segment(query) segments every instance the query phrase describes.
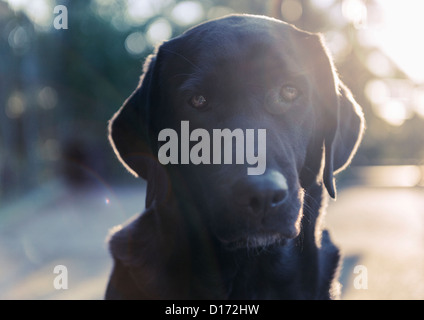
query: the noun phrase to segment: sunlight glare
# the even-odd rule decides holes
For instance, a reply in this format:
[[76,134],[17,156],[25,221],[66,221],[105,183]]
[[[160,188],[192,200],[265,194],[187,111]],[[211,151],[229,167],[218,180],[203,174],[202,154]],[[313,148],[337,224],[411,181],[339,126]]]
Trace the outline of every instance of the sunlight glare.
[[50,25],[51,24],[53,8],[52,9],[46,0],[32,0],[34,1],[30,1],[26,7],[26,11],[31,20],[36,24],[42,27],[46,27]]
[[420,40],[422,31],[424,28],[424,21],[423,17],[424,7],[424,1],[410,0],[399,1],[397,0],[376,0],[379,5],[378,8],[380,16],[377,22],[371,27],[374,40],[377,45],[416,83],[424,83],[424,65],[422,62],[424,55],[424,42]]
[[414,114],[412,108],[414,107],[409,102],[408,97],[412,97],[413,93],[413,90],[409,82],[405,80],[371,80],[366,84],[365,91],[366,96],[372,104],[372,109],[377,116],[383,119],[388,123],[394,126],[401,126],[406,120],[411,118]]
[[423,167],[419,166],[409,165],[405,165],[401,166],[382,166],[364,167],[360,169],[359,173],[361,178],[367,185],[371,185],[389,187],[414,187],[420,184],[422,180],[423,176]]
[[345,18],[352,23],[355,27],[359,29],[359,28],[364,26],[367,19],[367,8],[365,5],[364,1],[360,0],[344,0],[342,4],[342,13]]
[[366,61],[367,68],[378,77],[389,78],[393,76],[395,71],[391,63],[386,56],[379,51],[375,50],[376,51],[373,51],[367,56]]
[[388,123],[394,126],[401,126],[409,117],[410,119],[410,114],[407,109],[403,102],[395,99],[392,99],[381,105],[375,105],[376,113]]
[[365,95],[367,96],[368,100],[372,102],[374,104],[382,104],[386,102],[390,97],[390,91],[388,87],[384,81],[380,80],[371,80],[369,81],[368,81],[365,87]]
[[52,18],[53,14],[53,9],[50,5],[50,2],[46,0],[31,0],[33,1],[25,0],[8,0],[9,4],[13,10],[23,10],[35,25],[42,28],[47,28],[51,23]]
[[327,46],[335,59],[338,60],[342,60],[349,54],[352,49],[352,47],[345,36],[340,32],[336,31],[329,31],[325,33],[325,37]]

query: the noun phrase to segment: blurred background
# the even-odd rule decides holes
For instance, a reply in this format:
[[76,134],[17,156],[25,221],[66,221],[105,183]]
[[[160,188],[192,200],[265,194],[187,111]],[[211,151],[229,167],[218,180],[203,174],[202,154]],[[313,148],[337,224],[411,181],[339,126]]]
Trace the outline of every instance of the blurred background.
[[[424,44],[422,40],[424,2],[419,0],[220,0],[190,1],[166,0],[93,0],[80,1],[28,0],[0,0],[0,299],[102,299],[111,265],[106,243],[108,230],[144,208],[144,181],[132,178],[118,162],[108,144],[106,129],[108,120],[137,85],[144,59],[158,43],[175,36],[197,23],[231,13],[265,14],[291,23],[302,29],[324,35],[340,75],[364,110],[368,126],[363,142],[350,168],[338,176],[338,200],[330,202],[325,223],[346,257],[341,274],[344,299],[424,299],[424,109]],[[68,271],[68,290],[59,290],[54,287],[55,265],[65,265]],[[67,8],[67,20],[63,18],[54,24],[55,19],[66,12],[53,10],[58,4]]]

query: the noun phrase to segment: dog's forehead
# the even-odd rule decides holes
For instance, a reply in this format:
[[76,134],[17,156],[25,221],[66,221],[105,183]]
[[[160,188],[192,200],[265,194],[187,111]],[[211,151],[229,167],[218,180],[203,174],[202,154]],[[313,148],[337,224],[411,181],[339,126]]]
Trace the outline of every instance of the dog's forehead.
[[215,39],[216,36],[224,36],[222,37],[231,36],[263,36],[267,37],[278,34],[283,37],[285,33],[287,34],[295,30],[300,31],[291,25],[282,21],[272,18],[263,16],[249,15],[232,15],[222,18],[208,21],[198,25],[188,30],[183,34],[193,36],[199,35],[207,37],[208,33],[210,35]]
[[[226,59],[229,61],[240,58],[241,53],[247,56],[253,52],[267,52],[268,56],[279,54],[289,55],[294,52],[293,47],[297,45],[293,41],[298,36],[303,34],[303,32],[284,22],[271,18],[261,16],[245,15],[234,15],[206,22],[190,29],[180,36],[166,44],[174,53],[177,52],[194,63],[198,61],[205,61],[212,62],[218,59],[217,63]],[[237,57],[234,55],[237,51]]]

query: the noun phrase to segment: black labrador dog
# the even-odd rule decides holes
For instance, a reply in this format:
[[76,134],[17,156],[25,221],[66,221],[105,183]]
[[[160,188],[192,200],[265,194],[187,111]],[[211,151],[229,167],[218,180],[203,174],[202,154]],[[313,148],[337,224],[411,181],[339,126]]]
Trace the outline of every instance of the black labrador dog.
[[148,58],[140,84],[110,121],[110,141],[119,159],[131,173],[147,180],[146,208],[144,212],[113,233],[109,242],[114,264],[106,293],[106,299],[335,299],[340,289],[337,278],[340,255],[326,231],[322,231],[319,222],[326,199],[325,189],[333,199],[336,195],[333,176],[348,165],[360,142],[364,125],[362,112],[349,91],[339,79],[320,36],[303,31],[276,19],[250,15],[232,15],[196,26],[178,37],[164,43]]

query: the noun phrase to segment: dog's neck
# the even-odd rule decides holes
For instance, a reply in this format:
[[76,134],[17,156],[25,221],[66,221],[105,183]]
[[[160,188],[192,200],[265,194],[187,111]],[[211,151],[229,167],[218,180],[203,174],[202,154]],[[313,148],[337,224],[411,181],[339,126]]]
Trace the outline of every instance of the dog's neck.
[[[176,199],[172,199],[172,203],[168,203],[166,210],[157,210],[169,214],[169,207],[181,209],[173,212],[175,219],[168,217],[162,218],[168,225],[161,225],[172,235],[171,228],[175,231],[173,240],[177,243],[186,242],[178,247],[180,251],[170,255],[170,267],[188,271],[181,273],[174,287],[186,289],[187,298],[225,299],[230,298],[254,299],[259,298],[308,298],[316,296],[320,288],[319,252],[321,232],[319,221],[323,214],[319,209],[326,206],[321,203],[328,200],[323,195],[323,187],[318,184],[312,184],[305,192],[301,233],[297,238],[288,240],[284,246],[275,246],[263,248],[228,250],[211,234],[193,205],[187,208],[187,203],[175,205]],[[274,279],[272,283],[252,283],[250,279]],[[175,292],[175,297],[185,296],[179,292]],[[174,229],[179,222],[179,228]],[[169,281],[175,281],[173,276]],[[299,286],[304,288],[299,290]]]
[[[152,202],[152,206],[123,229],[114,234],[110,243],[112,252],[117,262],[116,268],[124,268],[128,278],[110,280],[116,285],[118,292],[121,285],[127,291],[133,292],[131,298],[152,299],[296,299],[329,298],[330,286],[334,276],[325,280],[322,275],[329,274],[334,275],[337,268],[339,258],[337,249],[332,245],[327,233],[323,233],[322,245],[315,237],[322,199],[322,188],[319,184],[305,190],[305,201],[303,207],[302,231],[298,237],[287,242],[285,246],[277,246],[251,250],[244,249],[227,250],[213,236],[201,219],[196,219],[195,207],[184,207],[173,197],[162,203]],[[332,262],[327,265],[320,263],[324,258]],[[325,246],[323,251],[319,246]]]

